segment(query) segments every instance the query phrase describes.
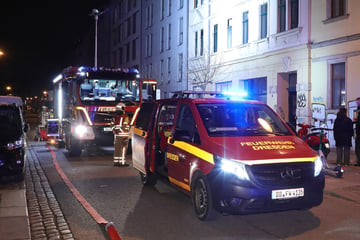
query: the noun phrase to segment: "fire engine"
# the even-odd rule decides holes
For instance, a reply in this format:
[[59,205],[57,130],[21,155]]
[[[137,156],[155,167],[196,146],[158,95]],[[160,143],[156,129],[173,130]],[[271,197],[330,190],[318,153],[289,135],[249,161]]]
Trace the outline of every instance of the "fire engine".
[[66,148],[71,156],[79,156],[84,148],[91,145],[100,146],[109,146],[113,145],[113,134],[111,126],[116,109],[116,106],[120,101],[126,105],[125,111],[131,120],[131,125],[135,122],[138,111],[141,104],[145,100],[155,99],[156,89],[156,80],[150,79],[140,79],[140,73],[135,69],[123,69],[103,68],[81,67],[67,67],[53,80],[54,88],[54,110],[55,118],[59,119],[59,141],[63,142]]

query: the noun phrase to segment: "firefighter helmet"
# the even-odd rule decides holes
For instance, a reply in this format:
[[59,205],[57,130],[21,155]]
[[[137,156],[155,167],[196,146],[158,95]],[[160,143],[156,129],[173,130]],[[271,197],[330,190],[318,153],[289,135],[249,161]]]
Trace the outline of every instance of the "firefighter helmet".
[[125,111],[125,104],[123,103],[118,103],[116,106],[116,112],[119,114],[123,114]]

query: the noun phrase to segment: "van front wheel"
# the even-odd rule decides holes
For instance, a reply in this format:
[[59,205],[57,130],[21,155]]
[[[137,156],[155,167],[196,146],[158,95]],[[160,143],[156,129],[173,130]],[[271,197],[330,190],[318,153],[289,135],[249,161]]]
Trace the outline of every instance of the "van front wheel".
[[211,189],[208,182],[206,178],[206,176],[199,176],[195,181],[194,186],[193,184],[194,187],[191,192],[192,192],[191,195],[194,208],[198,219],[203,220],[211,220],[217,218],[218,214],[218,213],[213,207],[213,201]]

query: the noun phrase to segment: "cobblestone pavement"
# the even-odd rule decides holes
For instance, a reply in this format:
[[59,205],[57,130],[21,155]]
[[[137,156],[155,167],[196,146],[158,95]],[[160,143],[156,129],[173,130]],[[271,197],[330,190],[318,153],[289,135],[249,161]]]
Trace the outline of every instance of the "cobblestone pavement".
[[50,186],[47,178],[42,168],[38,158],[31,144],[28,150],[28,160],[26,178],[25,177],[26,185],[26,194],[31,234],[31,239],[35,240],[44,239],[63,239],[68,240],[75,239],[67,222],[63,214],[59,204]]

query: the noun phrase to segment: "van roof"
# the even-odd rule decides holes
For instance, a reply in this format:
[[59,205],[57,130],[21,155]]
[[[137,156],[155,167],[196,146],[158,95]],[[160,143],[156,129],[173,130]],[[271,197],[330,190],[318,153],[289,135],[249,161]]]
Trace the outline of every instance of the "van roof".
[[14,104],[20,107],[23,107],[23,101],[21,97],[17,96],[13,96],[9,95],[10,96],[0,96],[0,104],[4,105],[13,104]]

